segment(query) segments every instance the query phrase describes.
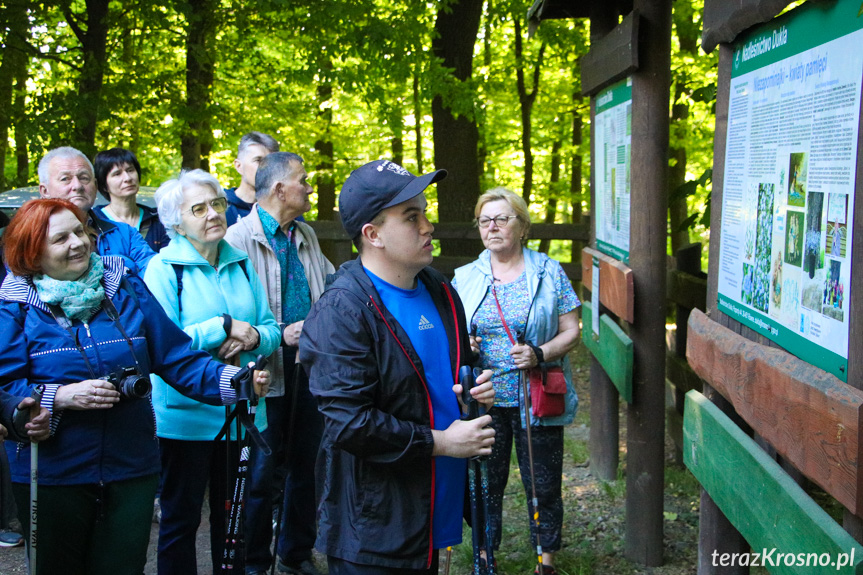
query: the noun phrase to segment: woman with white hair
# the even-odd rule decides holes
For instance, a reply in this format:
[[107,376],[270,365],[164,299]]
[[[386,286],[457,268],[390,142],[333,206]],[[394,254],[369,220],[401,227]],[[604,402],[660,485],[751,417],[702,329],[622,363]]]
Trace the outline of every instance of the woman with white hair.
[[[215,358],[227,363],[239,360],[243,365],[259,354],[268,356],[279,346],[281,333],[267,302],[266,293],[246,253],[233,248],[225,240],[227,199],[216,178],[201,170],[192,170],[162,184],[155,195],[159,217],[172,240],[151,262],[143,279],[171,319],[192,338],[193,348],[206,350]],[[158,378],[153,377],[153,397],[162,461],[161,518],[158,548],[158,574],[193,574],[197,572],[195,542],[205,491],[209,483],[211,552],[214,573],[219,573],[225,538],[224,504],[228,483],[226,469],[237,470],[238,453],[227,451],[232,444],[214,440],[225,420],[225,410],[182,397]],[[265,426],[266,419],[262,401],[255,420],[259,427]]]

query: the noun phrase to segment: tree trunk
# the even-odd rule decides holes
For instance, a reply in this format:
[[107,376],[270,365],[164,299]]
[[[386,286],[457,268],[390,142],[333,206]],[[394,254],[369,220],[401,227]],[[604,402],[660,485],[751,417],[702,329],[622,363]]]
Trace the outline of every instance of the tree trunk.
[[214,77],[215,50],[212,49],[215,41],[216,15],[218,4],[215,0],[187,0],[179,5],[187,21],[186,42],[186,102],[183,116],[184,122],[181,135],[182,168],[191,169],[199,168],[208,169],[208,156],[212,146],[212,135],[209,123],[211,94]]
[[424,170],[423,163],[422,134],[421,125],[422,127],[422,113],[420,97],[419,80],[419,70],[415,70],[413,77],[413,111],[415,122],[414,126],[415,136],[415,151],[417,166],[417,174],[422,174]]
[[[570,188],[570,200],[572,212],[571,223],[576,224],[582,223],[583,217],[583,201],[584,197],[582,180],[583,176],[583,159],[579,151],[582,141],[582,131],[583,121],[580,108],[582,97],[577,88],[573,94],[572,131],[572,145],[573,151],[571,161]],[[571,250],[571,261],[576,262],[580,261],[582,250],[584,246],[583,242],[573,240]]]
[[332,97],[332,85],[327,81],[323,81],[316,89],[319,113],[318,118],[323,127],[319,137],[315,143],[315,149],[319,156],[318,163],[315,168],[317,172],[316,180],[318,197],[318,220],[333,220],[335,207],[335,181],[333,176],[334,158],[334,147],[330,137],[330,132],[332,124],[332,109],[327,103]]
[[392,135],[391,141],[392,161],[400,165],[404,166],[404,119],[400,104],[396,103],[396,108],[390,115],[388,123],[391,127]]
[[7,4],[5,15],[5,24],[8,29],[6,37],[6,45],[0,66],[0,191],[4,190],[9,187],[5,174],[9,130],[15,117],[13,105],[13,98],[18,97],[13,87],[13,83],[19,80],[23,72],[26,78],[26,71],[27,59],[24,50],[25,46],[23,39],[29,36],[29,26],[26,5],[22,2],[12,2]]
[[492,30],[492,24],[493,0],[486,0],[486,12],[484,20],[483,53],[483,65],[487,67],[491,66],[492,60],[492,48],[491,44]]
[[[672,193],[686,182],[686,176],[687,154],[684,146],[669,148],[669,169],[668,173],[669,183],[668,189],[669,197],[668,213],[669,221],[669,231],[672,253],[676,254],[679,249],[689,244],[689,235],[688,230],[680,229],[681,225],[687,217],[688,213],[687,201],[685,195],[672,200]],[[683,92],[679,83],[675,91],[675,103],[672,108],[671,129],[678,133],[678,137],[682,135],[689,113],[688,105],[680,101]],[[683,143],[680,139],[676,141]]]
[[[561,139],[558,136],[553,143],[552,147],[550,173],[549,188],[551,192],[547,205],[544,223],[549,224],[554,224],[558,203],[557,188],[560,178],[561,151],[562,145]],[[550,239],[544,239],[540,241],[539,252],[548,253],[550,246]]]
[[[442,94],[438,93],[434,98],[432,104],[435,162],[436,168],[443,168],[449,171],[448,177],[437,184],[439,215],[441,222],[465,222],[472,219],[474,204],[479,196],[478,129],[473,115],[456,115],[450,107],[444,105]],[[451,82],[462,82],[470,79],[472,72],[473,51],[481,17],[483,0],[461,0],[447,5],[438,11],[435,26],[436,35],[432,41],[432,49],[435,56],[441,60],[444,67],[453,69]],[[478,241],[464,240],[442,241],[442,255],[461,255],[478,253],[482,248]]]
[[544,42],[540,48],[536,64],[533,73],[533,85],[532,90],[528,92],[525,85],[522,33],[519,15],[513,15],[515,28],[515,50],[517,87],[520,105],[522,125],[522,149],[524,157],[524,174],[522,196],[526,203],[530,205],[533,175],[533,157],[531,145],[531,117],[532,107],[537,96],[542,62],[545,46]]
[[[106,63],[108,26],[109,0],[86,0],[86,10],[81,17],[73,13],[67,4],[63,9],[64,18],[81,44],[83,59],[83,63],[78,82],[78,90],[74,105],[71,110],[73,123],[72,144],[90,158],[96,153],[95,138],[101,104],[101,94]],[[86,29],[80,26],[84,21]]]
[[[686,182],[687,155],[685,144],[689,129],[688,121],[689,115],[689,107],[685,98],[690,92],[685,72],[681,71],[675,79],[675,91],[672,109],[671,126],[674,136],[671,140],[674,144],[669,148],[669,204],[668,208],[669,226],[672,254],[676,254],[679,249],[690,244],[689,230],[679,230],[680,226],[689,215],[686,196],[671,201],[671,194]],[[674,8],[674,25],[682,54],[697,58],[697,44],[699,28],[694,21],[694,12],[691,6],[675,1]]]
[[28,133],[29,129],[28,119],[25,110],[27,87],[28,72],[26,63],[19,71],[13,92],[12,114],[15,136],[16,158],[16,177],[13,185],[20,187],[27,185],[29,177]]

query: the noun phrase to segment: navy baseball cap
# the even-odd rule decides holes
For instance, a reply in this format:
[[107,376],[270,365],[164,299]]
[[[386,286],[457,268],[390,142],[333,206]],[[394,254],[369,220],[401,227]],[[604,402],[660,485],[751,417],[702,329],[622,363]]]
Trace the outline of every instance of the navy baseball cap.
[[429,185],[445,178],[447,174],[446,170],[439,170],[420,176],[415,176],[399,165],[388,160],[377,160],[366,164],[352,171],[343,186],[339,198],[339,211],[344,229],[352,239],[359,235],[364,225],[370,222],[383,210],[409,200],[423,192]]

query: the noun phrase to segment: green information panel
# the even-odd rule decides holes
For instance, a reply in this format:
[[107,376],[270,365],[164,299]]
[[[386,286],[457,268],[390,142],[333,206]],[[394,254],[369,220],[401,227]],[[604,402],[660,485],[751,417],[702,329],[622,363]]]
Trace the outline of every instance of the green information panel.
[[596,231],[597,249],[608,255],[629,264],[630,220],[630,181],[632,114],[632,80],[628,78],[598,93],[596,103],[594,139],[595,171]]
[[848,302],[851,272],[855,179],[863,68],[863,20],[860,0],[840,0],[822,3],[810,2],[740,37],[733,47],[725,162],[718,285],[718,309],[774,341],[795,355],[847,381],[849,317]]

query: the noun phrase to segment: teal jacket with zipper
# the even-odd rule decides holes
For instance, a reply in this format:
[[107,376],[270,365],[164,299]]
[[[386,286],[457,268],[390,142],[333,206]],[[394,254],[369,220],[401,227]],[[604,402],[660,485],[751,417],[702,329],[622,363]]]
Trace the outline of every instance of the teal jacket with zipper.
[[[208,351],[214,359],[219,359],[216,354],[227,336],[223,327],[222,314],[228,313],[233,319],[249,322],[261,335],[258,348],[240,354],[241,366],[253,360],[257,354],[269,355],[280,345],[281,336],[278,325],[269,307],[265,291],[246,254],[222,240],[219,247],[219,259],[216,267],[211,266],[185,237],[178,236],[150,261],[143,279],[172,321],[183,329],[192,339],[192,348]],[[214,439],[225,420],[224,408],[207,405],[185,397],[169,386],[157,376],[153,375],[153,403],[156,413],[158,436],[176,440],[204,441]],[[263,400],[259,405],[255,422],[260,430],[267,427]],[[183,266],[181,299],[182,311],[179,305],[177,276],[173,264]],[[245,259],[245,273],[238,263]]]

